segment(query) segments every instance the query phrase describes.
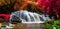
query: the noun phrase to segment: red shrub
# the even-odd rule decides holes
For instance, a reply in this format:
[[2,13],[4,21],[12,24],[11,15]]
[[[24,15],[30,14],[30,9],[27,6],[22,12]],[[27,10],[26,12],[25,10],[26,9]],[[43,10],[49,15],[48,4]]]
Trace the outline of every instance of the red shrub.
[[[1,16],[5,18],[4,19],[8,21],[10,17],[10,14],[0,14],[0,18]],[[0,21],[1,21],[1,20],[0,19]]]
[[46,11],[47,14],[54,14],[57,15],[55,16],[60,15],[59,10],[60,12],[59,8],[60,10],[60,0],[38,0],[38,6]]

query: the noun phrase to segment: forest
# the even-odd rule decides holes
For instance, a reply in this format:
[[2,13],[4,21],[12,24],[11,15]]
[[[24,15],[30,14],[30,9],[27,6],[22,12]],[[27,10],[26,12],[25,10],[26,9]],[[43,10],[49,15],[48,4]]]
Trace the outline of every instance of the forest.
[[[26,19],[29,20],[29,17],[30,17],[30,20],[35,20],[37,18],[37,20],[39,20],[37,16],[39,16],[39,17],[41,20],[44,20],[46,22],[44,23],[45,28],[52,29],[55,27],[56,29],[60,29],[60,26],[59,26],[60,25],[59,22],[60,22],[60,0],[0,0],[0,22],[5,22],[5,21],[10,22],[11,20],[10,20],[10,17],[12,19],[12,22],[11,23],[15,23],[13,22],[14,20],[15,22],[21,23],[21,21],[20,22],[16,19],[17,18],[17,15],[20,16],[21,15],[23,19]],[[18,15],[18,13],[20,11],[25,13],[22,13],[23,15],[21,15],[21,13],[20,13],[20,15]],[[28,16],[27,13],[24,10],[26,10],[28,12]],[[34,15],[36,15],[36,18],[34,18]],[[13,15],[12,18],[11,15]],[[44,16],[41,18],[41,16]],[[22,9],[23,11],[21,11]],[[15,16],[13,14],[15,14]],[[20,17],[18,17],[19,19]],[[47,18],[47,20],[45,20]],[[51,20],[49,21],[49,19]],[[37,14],[39,14],[37,15]],[[40,15],[42,15],[40,16]],[[24,17],[26,17],[24,18]],[[44,17],[46,17],[44,18]],[[54,22],[52,23],[52,22]],[[15,13],[16,12],[16,13]],[[13,14],[12,13],[13,13]],[[26,13],[26,14],[25,14]],[[34,13],[35,13],[35,14]],[[17,14],[17,15],[16,15]],[[34,14],[34,15],[33,14]],[[14,17],[13,17],[14,16]],[[16,17],[15,16],[16,16]],[[15,18],[14,18],[15,17]],[[17,20],[17,21],[16,20]],[[58,24],[58,25],[57,25]],[[45,26],[46,25],[46,26]]]

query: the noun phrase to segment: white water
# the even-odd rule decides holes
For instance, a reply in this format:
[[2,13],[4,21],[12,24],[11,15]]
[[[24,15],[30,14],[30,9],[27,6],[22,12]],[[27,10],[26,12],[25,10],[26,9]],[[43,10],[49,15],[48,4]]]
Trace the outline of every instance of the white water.
[[44,23],[45,20],[51,20],[48,16],[48,14],[46,18],[43,13],[42,15],[36,13],[30,12],[23,10],[25,11],[17,11],[12,13],[10,17],[10,21],[14,19],[14,16],[18,17],[20,21],[21,19],[22,21],[22,23]]

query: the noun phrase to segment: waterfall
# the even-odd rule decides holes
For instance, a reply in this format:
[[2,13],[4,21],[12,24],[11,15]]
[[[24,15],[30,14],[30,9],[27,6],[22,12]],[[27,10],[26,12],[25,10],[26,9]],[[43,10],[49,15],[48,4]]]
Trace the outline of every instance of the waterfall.
[[[46,18],[43,13],[42,15],[41,15],[37,13],[33,12],[29,12],[25,10],[20,10],[22,11],[17,11],[12,13],[10,17],[10,23],[11,22],[13,22],[11,20],[15,20],[18,21],[22,20],[22,23],[44,23],[45,20],[52,20],[47,16]],[[17,20],[16,18],[17,16]],[[19,19],[18,20],[18,18],[19,18]]]

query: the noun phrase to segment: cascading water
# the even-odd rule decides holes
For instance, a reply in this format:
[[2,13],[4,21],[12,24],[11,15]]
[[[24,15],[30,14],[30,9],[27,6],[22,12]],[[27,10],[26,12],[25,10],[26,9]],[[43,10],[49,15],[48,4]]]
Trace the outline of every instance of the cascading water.
[[[32,12],[30,12],[23,10],[19,11],[17,11],[12,13],[10,17],[10,22],[15,21],[13,20],[20,21],[22,20],[22,23],[42,23],[46,20],[51,20],[48,16],[48,14],[46,18],[43,13],[42,15]],[[16,18],[17,18],[17,19],[16,20]]]

